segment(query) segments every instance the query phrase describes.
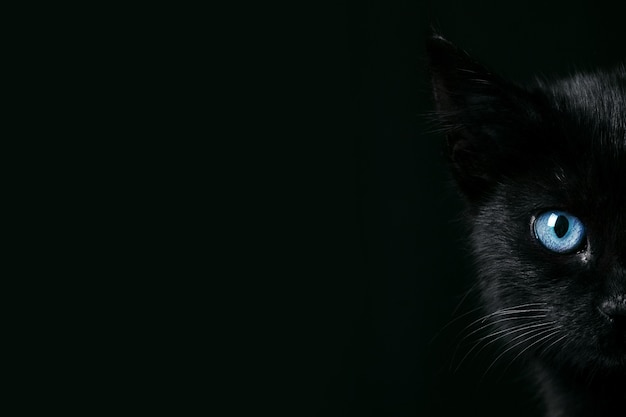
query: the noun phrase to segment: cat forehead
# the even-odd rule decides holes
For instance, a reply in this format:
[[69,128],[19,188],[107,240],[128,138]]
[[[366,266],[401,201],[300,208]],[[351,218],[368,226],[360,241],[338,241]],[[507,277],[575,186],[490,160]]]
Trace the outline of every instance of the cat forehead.
[[620,69],[612,73],[579,74],[551,84],[545,84],[541,86],[552,110],[546,113],[546,126],[557,126],[555,130],[549,129],[550,134],[543,139],[555,142],[553,160],[558,161],[559,168],[554,170],[554,176],[559,183],[584,192],[585,196],[594,196],[611,195],[624,203],[626,182],[626,71]]
[[562,128],[565,134],[564,140],[578,142],[576,143],[564,143],[565,146],[573,145],[582,150],[585,157],[597,156],[606,163],[610,160],[615,162],[612,171],[621,178],[624,174],[626,159],[626,71],[622,68],[612,73],[579,74],[567,79],[542,87],[555,111],[551,116],[561,120],[555,120]]
[[570,118],[579,122],[577,127],[586,127],[592,130],[589,134],[611,136],[613,142],[621,147],[626,140],[626,70],[623,66],[611,73],[602,72],[587,74],[578,74],[566,79],[558,81],[546,89],[554,107]]

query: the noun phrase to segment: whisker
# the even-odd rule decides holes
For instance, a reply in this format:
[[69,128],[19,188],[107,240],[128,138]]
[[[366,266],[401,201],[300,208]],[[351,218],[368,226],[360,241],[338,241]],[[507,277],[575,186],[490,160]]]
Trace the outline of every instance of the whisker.
[[452,355],[450,363],[450,369],[451,371],[458,352],[464,340],[479,331],[492,325],[502,322],[512,320],[517,320],[523,318],[531,319],[544,318],[546,315],[527,316],[529,315],[523,316],[521,314],[536,312],[547,312],[551,309],[541,308],[530,308],[533,307],[542,307],[548,305],[545,303],[528,303],[524,304],[520,304],[501,309],[483,316],[477,319],[472,322],[459,332],[459,336],[460,336],[477,324],[483,323],[493,317],[515,315],[519,315],[519,317],[509,317],[489,323],[465,335],[457,345]]
[[540,354],[543,355],[553,346],[568,336],[566,335],[565,335],[553,342],[549,345],[546,347],[544,347]]
[[[452,316],[454,316],[459,309],[463,303],[472,292],[473,291],[477,288],[479,283],[477,281],[475,284],[470,287],[470,288],[465,294],[455,308],[452,313]],[[483,307],[479,307],[478,309],[482,308]]]
[[525,331],[534,328],[540,327],[551,326],[555,322],[549,322],[545,323],[542,323],[530,325],[526,324],[508,329],[501,330],[483,337],[468,351],[454,370],[455,374],[461,366],[465,360],[472,352],[475,349],[484,341],[499,334],[501,336],[496,337],[483,345],[477,352],[475,356],[477,356],[488,346],[493,343],[506,337],[521,331]]
[[[481,378],[483,379],[499,359],[503,356],[508,352],[518,346],[528,341],[529,340],[523,340],[509,347],[494,359]],[[531,331],[523,334],[512,339],[511,341],[518,339],[527,335],[531,334],[530,339],[540,336],[548,332],[553,332],[553,329],[542,330],[540,329],[535,329]]]
[[432,338],[429,342],[429,344],[432,344],[437,337],[439,337],[442,332],[450,326],[459,320],[465,317],[470,314],[482,309],[483,308],[482,306],[473,309],[455,318],[450,321],[439,330]]
[[527,309],[523,310],[515,310],[499,311],[495,313],[502,315],[507,314],[521,313],[534,312],[548,312],[551,310],[549,309]]
[[509,315],[522,313],[535,312],[547,312],[551,310],[547,309],[536,309],[533,311],[529,309],[524,310],[520,310],[517,308],[525,306],[517,306],[507,309],[501,309],[486,315],[474,321],[465,327],[461,332],[462,333],[470,328],[476,324],[480,322],[484,322],[490,318],[494,316],[501,315]]
[[501,330],[490,334],[485,336],[480,339],[481,341],[490,338],[499,334],[505,333],[505,334],[495,338],[494,340],[498,340],[502,337],[510,335],[519,331],[527,330],[533,328],[552,325],[557,322],[552,321],[550,322],[544,322],[530,325],[526,324],[514,327]]
[[534,316],[529,316],[509,317],[505,318],[491,322],[483,326],[482,326],[475,330],[464,336],[461,342],[466,339],[470,336],[490,326],[507,321],[525,319],[540,318],[544,318],[548,316],[546,315],[536,315]]
[[554,331],[545,337],[542,338],[532,343],[521,351],[510,361],[509,365],[504,369],[503,374],[506,373],[506,372],[513,363],[516,360],[525,352],[538,343],[546,339],[548,339],[548,340],[552,337],[557,335],[561,332],[559,328]]

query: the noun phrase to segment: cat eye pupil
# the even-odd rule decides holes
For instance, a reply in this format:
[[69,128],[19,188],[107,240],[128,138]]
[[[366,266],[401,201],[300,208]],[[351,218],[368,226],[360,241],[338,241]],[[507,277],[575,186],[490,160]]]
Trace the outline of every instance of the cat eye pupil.
[[557,237],[562,238],[567,232],[569,228],[569,222],[567,218],[567,217],[560,215],[555,223],[554,230]]

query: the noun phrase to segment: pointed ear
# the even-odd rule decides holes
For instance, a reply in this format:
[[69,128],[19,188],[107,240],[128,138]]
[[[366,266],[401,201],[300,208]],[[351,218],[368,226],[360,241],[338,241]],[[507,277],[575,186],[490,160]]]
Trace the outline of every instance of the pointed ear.
[[532,106],[528,101],[529,95],[525,90],[505,81],[470,57],[467,53],[435,33],[427,40],[427,51],[437,118],[446,133],[446,151],[453,168],[455,178],[462,192],[473,202],[480,200],[498,180],[505,170],[512,167],[510,159],[516,155],[515,149],[519,143],[517,138],[523,130],[528,129],[526,118],[533,113]]
[[433,93],[438,112],[442,113],[458,111],[472,103],[472,97],[476,99],[481,96],[485,99],[498,94],[498,85],[502,83],[502,80],[472,58],[467,53],[439,35],[435,34],[427,40],[427,48],[431,78],[433,87]]

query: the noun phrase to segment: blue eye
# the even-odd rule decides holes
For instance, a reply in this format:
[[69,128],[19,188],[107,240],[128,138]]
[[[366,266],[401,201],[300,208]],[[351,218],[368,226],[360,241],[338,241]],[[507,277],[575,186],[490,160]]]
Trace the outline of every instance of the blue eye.
[[538,216],[535,220],[534,225],[535,234],[538,240],[547,248],[552,251],[559,253],[566,253],[571,252],[579,248],[585,236],[585,227],[579,219],[568,213],[560,211],[547,211]]

